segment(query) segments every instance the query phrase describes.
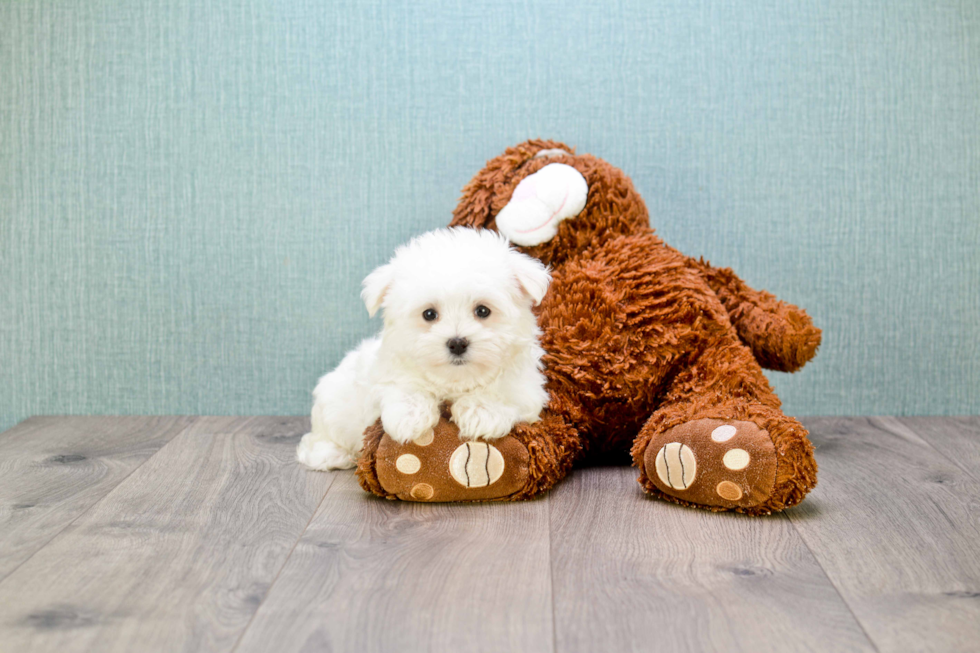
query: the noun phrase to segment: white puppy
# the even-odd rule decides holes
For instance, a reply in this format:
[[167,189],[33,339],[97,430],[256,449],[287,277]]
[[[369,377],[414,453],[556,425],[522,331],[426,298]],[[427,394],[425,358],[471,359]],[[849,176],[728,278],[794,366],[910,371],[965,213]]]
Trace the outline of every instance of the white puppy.
[[451,402],[451,416],[463,439],[496,439],[509,433],[516,422],[535,422],[548,399],[542,368],[538,326],[531,308],[543,299],[551,278],[541,262],[511,249],[505,237],[491,231],[455,228],[426,233],[397,249],[390,262],[372,272],[363,282],[362,298],[372,316],[382,308],[385,322],[380,336],[364,340],[357,349],[347,354],[335,370],[321,378],[313,392],[312,431],[303,437],[296,452],[300,463],[321,470],[353,467],[358,459],[364,430],[380,417],[387,435],[402,444],[429,433],[440,419],[440,403]]

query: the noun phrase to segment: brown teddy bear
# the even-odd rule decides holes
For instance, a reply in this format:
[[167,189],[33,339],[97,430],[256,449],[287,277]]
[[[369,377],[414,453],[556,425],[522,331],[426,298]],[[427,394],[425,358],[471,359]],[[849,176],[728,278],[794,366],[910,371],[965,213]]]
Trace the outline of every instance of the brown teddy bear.
[[[639,483],[650,493],[669,501],[703,508],[765,514],[797,504],[816,483],[816,465],[804,426],[783,411],[761,368],[793,372],[815,355],[822,335],[803,310],[749,287],[732,272],[686,256],[665,244],[650,226],[646,207],[627,176],[610,164],[557,142],[533,140],[508,149],[490,162],[465,187],[451,225],[499,230],[528,254],[551,266],[553,282],[538,312],[551,402],[537,423],[517,425],[509,436],[490,442],[460,442],[454,425],[445,418],[427,441],[398,445],[385,436],[379,423],[367,431],[357,474],[364,489],[384,497],[421,501],[513,500],[530,498],[552,487],[578,462],[629,451],[640,472]],[[397,464],[411,457],[413,465]]]

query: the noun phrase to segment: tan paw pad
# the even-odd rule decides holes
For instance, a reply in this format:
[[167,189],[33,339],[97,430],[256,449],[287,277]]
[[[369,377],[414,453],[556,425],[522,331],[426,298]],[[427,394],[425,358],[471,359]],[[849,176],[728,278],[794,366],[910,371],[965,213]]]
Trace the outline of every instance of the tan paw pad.
[[741,470],[748,466],[750,459],[748,452],[743,449],[736,448],[725,453],[722,460],[725,467],[731,470]]
[[414,439],[413,443],[419,446],[423,447],[427,446],[433,442],[434,438],[434,431],[430,429],[430,430]]
[[411,497],[417,500],[426,501],[432,498],[434,494],[434,490],[432,486],[426,483],[420,483],[413,486],[410,493]]
[[657,454],[656,461],[656,468],[657,474],[661,481],[670,487],[677,490],[686,490],[694,481],[697,469],[696,459],[690,448],[678,442],[672,442],[663,446]]
[[725,424],[712,430],[711,439],[716,442],[725,442],[731,439],[737,432],[737,428],[729,424]]
[[716,488],[716,493],[722,498],[728,501],[737,501],[742,497],[743,493],[740,487],[731,481],[721,481]]
[[421,469],[421,463],[418,457],[411,454],[401,454],[396,460],[395,466],[397,470],[403,474],[415,474]]
[[484,442],[467,442],[459,446],[453,453],[450,459],[449,469],[452,476],[459,484],[467,488],[482,487],[490,485],[497,481],[503,474],[505,467],[505,463],[500,451],[493,446]]

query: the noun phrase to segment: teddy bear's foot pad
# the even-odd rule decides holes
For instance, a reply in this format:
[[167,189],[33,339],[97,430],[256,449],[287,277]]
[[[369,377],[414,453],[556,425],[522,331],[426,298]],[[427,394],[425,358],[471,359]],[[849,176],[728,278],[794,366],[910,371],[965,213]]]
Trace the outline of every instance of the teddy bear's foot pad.
[[490,442],[478,441],[460,441],[458,428],[443,417],[432,432],[405,444],[399,444],[384,434],[376,453],[376,468],[378,480],[385,491],[404,501],[445,502],[483,501],[505,498],[521,489],[529,478],[528,450],[517,440],[510,435]]
[[678,425],[653,438],[644,453],[644,465],[646,474],[657,488],[666,494],[694,504],[726,508],[746,508],[758,505],[768,499],[774,489],[776,468],[775,449],[767,431],[748,421],[700,419]]

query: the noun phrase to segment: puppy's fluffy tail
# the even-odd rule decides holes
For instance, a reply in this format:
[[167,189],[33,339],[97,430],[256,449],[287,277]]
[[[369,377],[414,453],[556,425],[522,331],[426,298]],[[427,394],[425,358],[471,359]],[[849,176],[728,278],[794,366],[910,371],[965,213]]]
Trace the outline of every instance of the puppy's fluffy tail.
[[355,466],[357,458],[350,452],[346,451],[333,442],[326,439],[315,430],[303,436],[297,448],[297,461],[311,469],[321,471],[336,469],[349,469]]

